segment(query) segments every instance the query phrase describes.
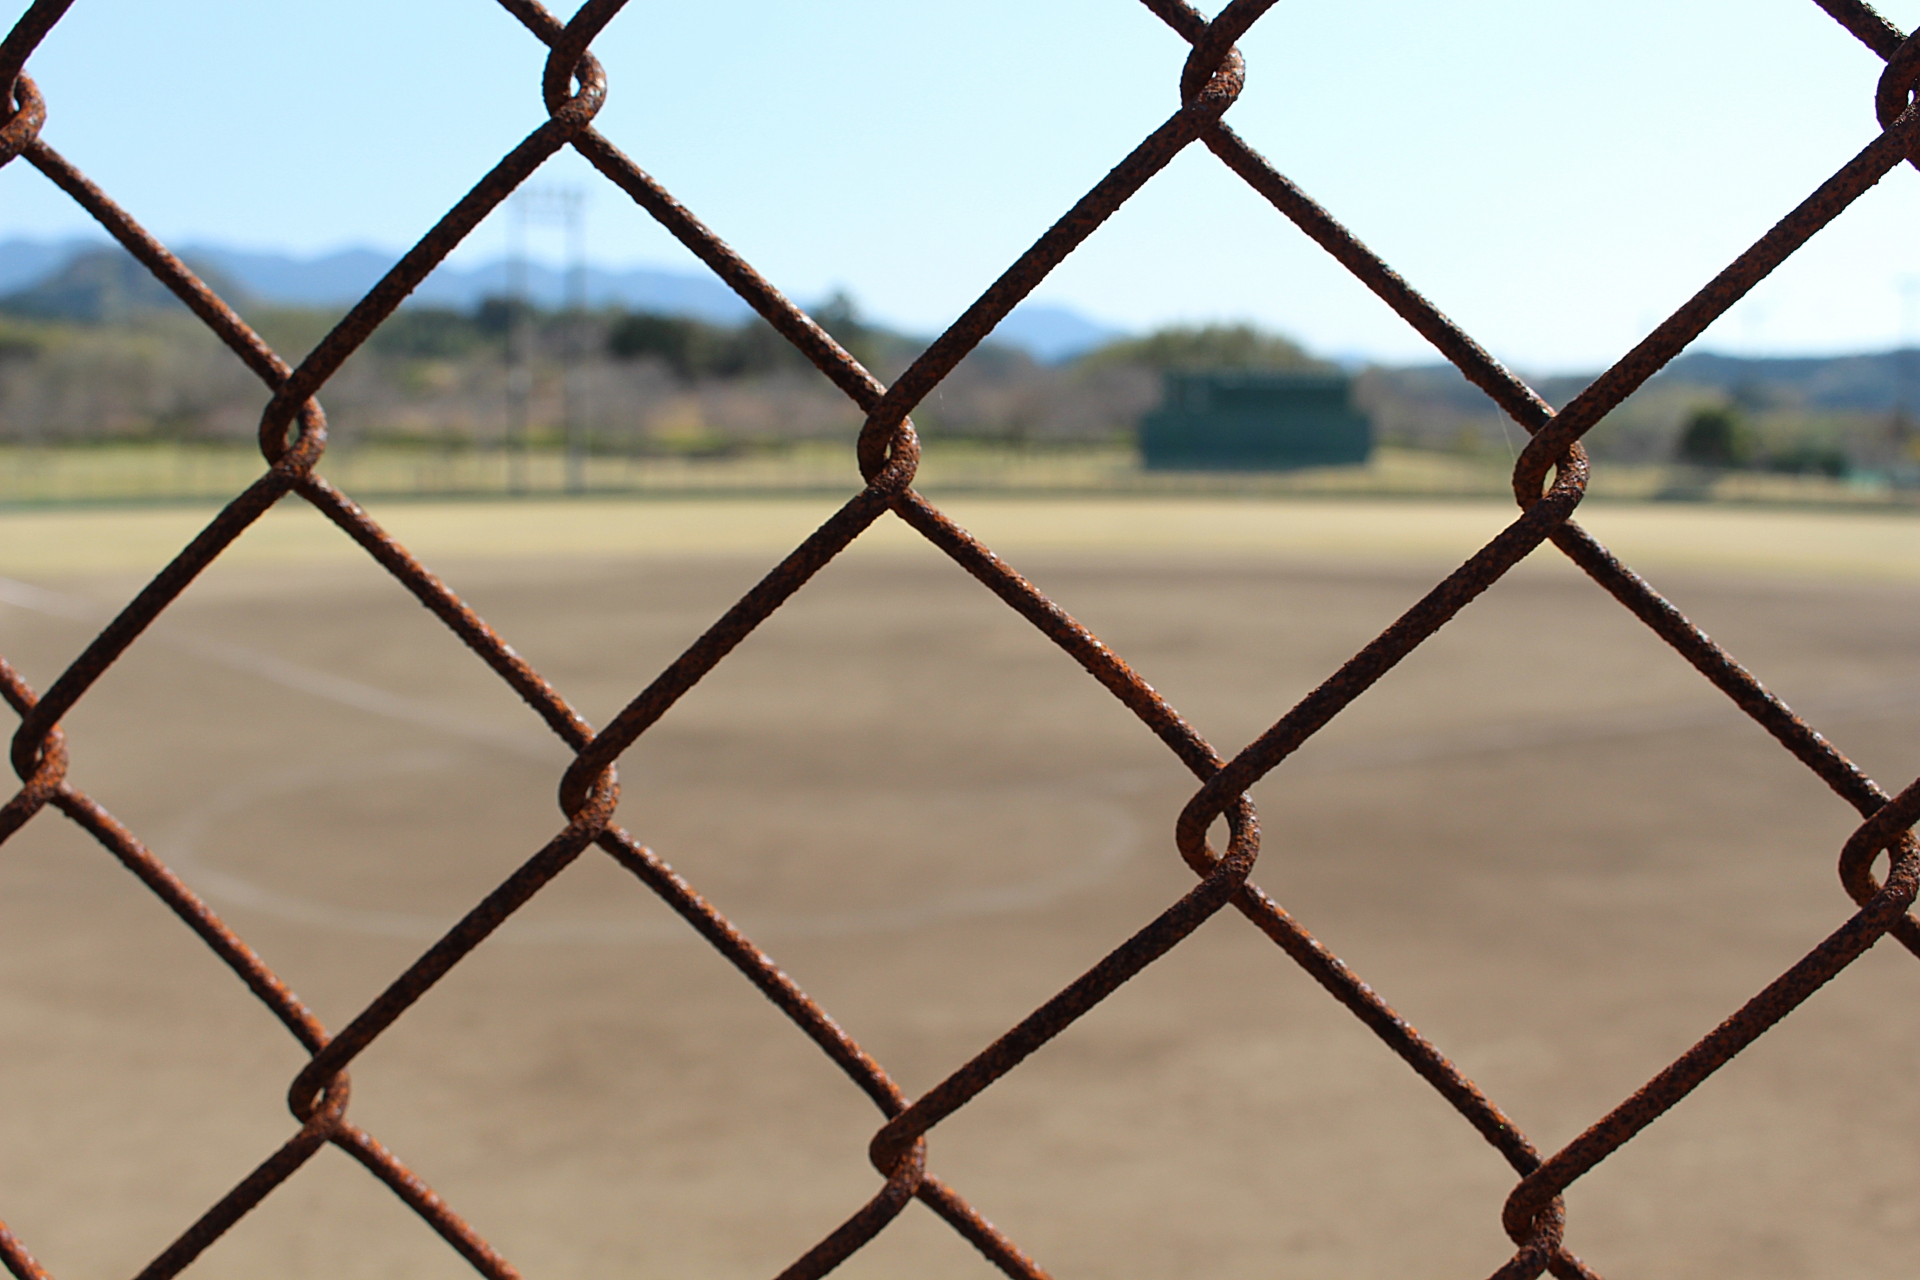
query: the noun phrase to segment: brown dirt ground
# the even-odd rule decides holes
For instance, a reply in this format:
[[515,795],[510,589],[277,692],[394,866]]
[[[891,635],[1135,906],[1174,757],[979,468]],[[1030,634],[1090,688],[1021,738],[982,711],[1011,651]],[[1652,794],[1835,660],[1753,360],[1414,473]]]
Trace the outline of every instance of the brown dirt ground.
[[[1263,884],[1551,1149],[1606,1111],[1848,917],[1833,867],[1851,812],[1636,622],[1547,551],[1488,594],[1260,786]],[[620,818],[741,924],[904,1084],[921,1092],[1119,942],[1190,885],[1169,834],[1192,779],[1094,683],[958,570],[889,531],[828,569],[627,755]],[[565,757],[503,687],[399,590],[312,519],[278,515],[193,589],[69,717],[74,779],[142,835],[336,1028],[560,823],[552,788]],[[353,1112],[532,1277],[758,1277],[778,1272],[873,1193],[864,1147],[879,1117],[810,1044],[634,881],[591,852],[415,1008],[355,1066]],[[1225,914],[932,1134],[931,1165],[1060,1277],[1485,1276],[1508,1255],[1497,1217],[1513,1175],[1459,1118],[1244,921]],[[0,1214],[59,1277],[131,1274],[293,1131],[282,1099],[302,1053],[184,928],[76,828],[45,814],[0,853]],[[1920,1227],[1920,962],[1886,943],[1570,1193],[1570,1243],[1608,1277],[1908,1276]],[[1497,506],[973,502],[956,512],[1127,659],[1224,751],[1241,746],[1507,518]],[[1587,520],[1890,790],[1920,773],[1920,536],[1906,520],[1612,508]],[[821,515],[820,503],[429,507],[380,512],[592,719],[602,723]],[[0,649],[42,689],[204,513],[0,516]],[[351,1161],[325,1151],[198,1264],[204,1277],[452,1277],[465,1265]],[[995,1273],[917,1205],[841,1274],[956,1279]]]

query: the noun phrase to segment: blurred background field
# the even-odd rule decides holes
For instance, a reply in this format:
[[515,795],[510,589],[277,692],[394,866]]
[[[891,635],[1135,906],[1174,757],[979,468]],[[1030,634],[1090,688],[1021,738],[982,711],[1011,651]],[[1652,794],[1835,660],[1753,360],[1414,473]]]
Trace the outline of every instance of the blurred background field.
[[[1567,1141],[1806,951],[1852,910],[1831,866],[1857,817],[1551,547],[1540,549],[1254,790],[1268,842],[1255,875],[1550,1148]],[[688,696],[622,761],[622,817],[830,1009],[912,1092],[927,1088],[1190,886],[1168,833],[1194,782],[1078,668],[898,520],[883,517]],[[925,450],[915,484],[1130,661],[1225,751],[1247,742],[1516,516],[1508,482],[1520,433],[1447,369],[1332,362],[1246,323],[1088,335],[1075,351],[986,346],[914,412]],[[564,749],[335,525],[289,497],[228,547],[68,717],[75,781],[125,819],[337,1027],[550,833]],[[601,724],[856,489],[857,410],[755,320],[490,298],[403,309],[326,389],[330,445],[318,467],[477,609]],[[873,1190],[861,1146],[877,1121],[817,1054],[638,884],[585,857],[357,1063],[354,1111],[509,1255],[546,1275],[761,1276],[794,1257]],[[1486,1273],[1509,1253],[1496,1222],[1512,1173],[1442,1103],[1245,924],[1223,916],[936,1134],[934,1166],[1061,1274],[1355,1277]],[[1890,786],[1914,774],[1920,551],[1911,350],[1848,358],[1683,357],[1589,436],[1597,467],[1578,519]],[[0,1150],[9,1219],[60,1272],[133,1270],[286,1134],[281,1092],[303,1057],[153,900],[51,814],[25,828],[0,873],[0,1043],[23,1045]],[[88,255],[0,301],[0,649],[40,689],[263,467],[253,436],[266,391],[123,260]],[[1613,1274],[1780,1279],[1897,1273],[1914,1238],[1916,1025],[1911,959],[1882,946],[1572,1194],[1575,1246]],[[1268,470],[1152,470],[1137,430],[1169,374],[1338,370],[1374,432],[1364,464]],[[206,1276],[454,1277],[460,1261],[329,1151],[202,1259]],[[915,1208],[844,1273],[966,1280],[983,1264]],[[867,322],[844,296],[815,313],[880,378],[895,377],[925,341]],[[265,304],[219,282],[286,357],[309,350],[340,310]],[[1562,405],[1585,378],[1537,380]]]
[[[646,291],[626,297],[540,297],[500,281],[527,274],[525,264],[402,308],[326,387],[330,446],[321,472],[355,496],[475,497],[567,493],[842,492],[855,478],[848,455],[861,413],[763,321],[715,299]],[[1171,326],[1128,335],[1054,307],[1017,314],[913,412],[926,454],[918,482],[925,491],[1500,497],[1524,433],[1449,366],[1334,361],[1248,322]],[[0,505],[200,500],[232,494],[259,472],[256,430],[266,391],[173,297],[118,248],[0,245],[15,280],[30,257],[41,273],[0,296]],[[1588,434],[1596,497],[1911,508],[1920,502],[1920,348],[1855,356],[1764,359],[1685,354]],[[1374,448],[1364,465],[1155,470],[1141,463],[1141,422],[1161,404],[1166,378],[1193,375],[1339,375],[1370,425]],[[310,299],[365,283],[309,263],[301,294],[248,258],[208,251],[193,264],[288,361],[297,361],[337,320],[346,305]],[[898,376],[930,339],[873,321],[841,293],[812,307],[818,322],[883,381]],[[1549,403],[1566,404],[1588,381],[1584,375],[1534,378]]]
[[[1830,931],[1850,908],[1830,868],[1856,817],[1550,547],[1540,549],[1255,790],[1269,844],[1256,875],[1549,1146],[1568,1140]],[[1188,888],[1167,832],[1193,780],[1076,667],[900,521],[883,517],[687,697],[622,761],[622,819],[751,933],[912,1091],[924,1090]],[[986,346],[914,412],[925,450],[915,485],[1113,646],[1226,751],[1245,743],[1516,516],[1509,480],[1520,432],[1446,369],[1332,362],[1251,324],[1086,334],[1074,350]],[[248,528],[68,716],[75,779],[135,829],[337,1027],[550,832],[562,747],[341,531],[295,496]],[[331,443],[319,466],[600,724],[856,489],[857,409],[756,320],[490,297],[403,309],[325,390]],[[861,1147],[876,1121],[842,1079],[638,884],[585,857],[356,1064],[355,1112],[511,1257],[548,1275],[758,1276],[791,1259],[872,1192]],[[1512,1175],[1470,1130],[1254,932],[1223,917],[938,1132],[934,1166],[1060,1273],[1365,1276],[1486,1272],[1507,1255],[1496,1214]],[[1908,351],[1848,359],[1684,358],[1594,431],[1595,481],[1577,517],[1882,779],[1912,777],[1920,542]],[[285,1134],[281,1090],[302,1056],[164,911],[72,828],[46,816],[23,830],[0,881],[0,1043],[24,1045],[0,1152],[9,1218],[61,1272],[132,1270]],[[122,259],[87,254],[0,300],[0,649],[40,689],[263,467],[254,438],[265,389]],[[1621,1275],[1886,1275],[1912,1252],[1914,1034],[1912,964],[1883,947],[1573,1194],[1578,1247]],[[1169,375],[1338,373],[1374,434],[1362,465],[1155,471],[1139,430]],[[199,1263],[205,1275],[457,1276],[459,1259],[327,1152]],[[844,1270],[855,1280],[980,1276],[981,1262],[916,1209]],[[878,377],[895,377],[925,341],[873,324],[842,296],[815,314]],[[340,310],[267,303],[203,265],[280,352],[297,360]],[[1537,381],[1561,405],[1584,378]]]

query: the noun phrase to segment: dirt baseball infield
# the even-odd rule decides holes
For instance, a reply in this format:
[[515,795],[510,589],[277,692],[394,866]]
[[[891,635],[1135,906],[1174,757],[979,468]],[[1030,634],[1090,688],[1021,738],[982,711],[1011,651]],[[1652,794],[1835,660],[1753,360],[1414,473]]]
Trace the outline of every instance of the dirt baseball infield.
[[[1470,608],[1255,790],[1265,835],[1254,877],[1550,1150],[1602,1115],[1851,914],[1833,868],[1855,815],[1650,633],[1547,548]],[[623,760],[620,820],[732,917],[912,1093],[924,1091],[1190,886],[1170,834],[1192,778],[1083,672],[966,576],[891,521],[819,577],[688,696]],[[483,666],[330,526],[277,511],[191,589],[68,718],[74,780],[142,836],[336,1029],[563,822],[553,792],[566,753]],[[875,1191],[864,1147],[882,1119],[812,1045],[631,877],[591,850],[355,1064],[353,1113],[531,1277],[764,1278],[793,1260]],[[1498,1213],[1514,1177],[1491,1147],[1245,921],[1227,912],[931,1135],[929,1165],[1059,1277],[1473,1277],[1509,1256]],[[0,852],[0,1214],[57,1276],[131,1275],[293,1131],[283,1096],[305,1055],[184,927],[83,834],[48,811]],[[1609,1277],[1886,1277],[1910,1275],[1920,1220],[1920,963],[1886,942],[1570,1193],[1568,1244]],[[1489,505],[971,499],[949,509],[1150,679],[1221,751],[1245,744],[1510,517]],[[407,505],[376,512],[592,720],[602,724],[830,508],[826,501]],[[1907,518],[1615,506],[1580,518],[1889,790],[1920,774],[1920,524]],[[187,510],[0,515],[0,650],[41,689],[206,516]],[[456,1255],[348,1158],[326,1150],[197,1264],[207,1277],[424,1278],[470,1274]],[[839,1274],[941,1280],[994,1273],[918,1205]]]

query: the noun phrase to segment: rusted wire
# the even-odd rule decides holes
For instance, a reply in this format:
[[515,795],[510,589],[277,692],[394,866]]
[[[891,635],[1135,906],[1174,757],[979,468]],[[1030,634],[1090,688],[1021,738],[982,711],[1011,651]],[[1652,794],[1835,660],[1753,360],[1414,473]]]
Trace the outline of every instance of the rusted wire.
[[[1047,1274],[927,1166],[933,1129],[1230,904],[1432,1086],[1520,1175],[1499,1216],[1516,1249],[1496,1277],[1596,1276],[1566,1245],[1568,1190],[1889,932],[1920,957],[1920,926],[1910,909],[1920,888],[1920,780],[1892,797],[1572,519],[1588,482],[1581,437],[1904,158],[1920,164],[1920,46],[1860,0],[1815,1],[1887,64],[1872,101],[1883,132],[1558,413],[1225,123],[1245,78],[1237,42],[1274,0],[1233,0],[1212,21],[1181,0],[1142,0],[1191,48],[1179,75],[1181,105],[1021,256],[888,387],[593,126],[608,81],[589,48],[625,0],[589,0],[565,23],[534,0],[499,0],[549,51],[538,87],[549,116],[422,237],[296,367],[288,365],[208,286],[41,137],[48,106],[24,68],[73,0],[35,0],[0,44],[0,165],[21,157],[70,195],[231,349],[272,394],[259,426],[264,469],[37,695],[0,656],[0,694],[21,719],[9,753],[23,785],[0,807],[0,843],[49,807],[83,829],[177,914],[310,1054],[287,1091],[297,1130],[141,1271],[142,1280],[174,1276],[329,1143],[358,1160],[484,1276],[516,1277],[513,1267],[375,1138],[347,1120],[350,1063],[486,938],[590,847],[597,847],[662,900],[780,1010],[876,1105],[884,1120],[869,1144],[879,1189],[781,1276],[821,1277],[869,1242],[917,1198],[1010,1277]],[[1259,850],[1259,822],[1247,792],[1464,607],[1545,543],[1553,544],[1850,805],[1862,820],[1840,853],[1840,881],[1857,908],[1816,948],[1574,1141],[1543,1157],[1512,1120],[1251,878]],[[1039,283],[1181,151],[1200,143],[1426,338],[1531,437],[1514,470],[1518,517],[1245,748],[1223,757],[1114,652],[912,488],[919,452],[910,413]],[[836,556],[888,513],[900,518],[1079,664],[1193,773],[1199,785],[1175,822],[1174,846],[1200,883],[917,1100],[693,887],[618,824],[617,760],[672,706]],[[417,285],[548,157],[569,145],[660,223],[848,396],[866,417],[853,451],[861,485],[840,508],[597,731],[447,586],[314,469],[327,445],[319,392]],[[270,508],[292,495],[315,507],[382,566],[519,695],[574,755],[556,782],[565,825],[333,1036],[256,954],[114,816],[66,780],[69,749],[59,723],[194,579]],[[17,1280],[47,1280],[23,1242],[0,1223],[0,1260]],[[1209,848],[1205,833],[1223,816],[1231,833],[1226,850]]]

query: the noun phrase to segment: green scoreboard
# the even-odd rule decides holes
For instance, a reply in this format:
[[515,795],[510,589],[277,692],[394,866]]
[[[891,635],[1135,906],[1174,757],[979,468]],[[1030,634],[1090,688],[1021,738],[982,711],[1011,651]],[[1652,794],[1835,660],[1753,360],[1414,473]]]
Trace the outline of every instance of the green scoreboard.
[[1139,430],[1144,466],[1159,470],[1272,470],[1364,464],[1370,457],[1373,438],[1371,421],[1351,404],[1351,380],[1343,374],[1252,371],[1210,371],[1165,373],[1163,404],[1143,417]]

